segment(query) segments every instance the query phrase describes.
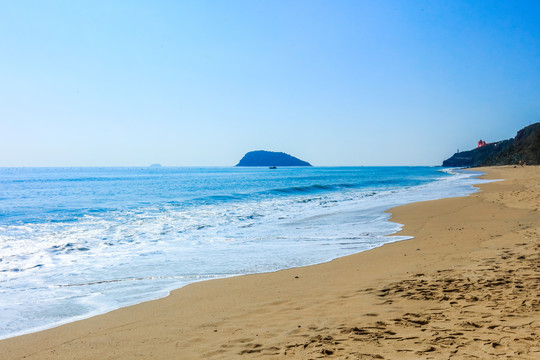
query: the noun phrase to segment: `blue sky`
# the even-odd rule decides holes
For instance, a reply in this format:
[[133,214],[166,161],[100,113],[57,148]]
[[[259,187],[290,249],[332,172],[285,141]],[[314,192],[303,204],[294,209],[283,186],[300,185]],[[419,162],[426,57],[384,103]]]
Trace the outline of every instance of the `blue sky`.
[[98,1],[20,1],[0,1],[0,166],[144,166],[154,163],[173,166],[234,165],[248,151],[262,149],[287,152],[317,165],[437,165],[456,151],[473,148],[478,140],[494,141],[513,137],[519,129],[540,119],[540,1]]

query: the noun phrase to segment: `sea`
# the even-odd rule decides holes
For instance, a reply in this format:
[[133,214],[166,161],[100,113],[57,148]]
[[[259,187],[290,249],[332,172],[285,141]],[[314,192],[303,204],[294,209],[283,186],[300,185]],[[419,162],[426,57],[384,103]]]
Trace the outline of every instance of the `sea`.
[[272,271],[326,262],[339,257],[367,250],[408,237],[395,234],[402,226],[389,220],[390,214],[384,211],[396,206],[413,202],[468,195],[478,190],[472,185],[484,182],[476,177],[481,173],[436,167],[301,167],[272,169],[259,167],[116,167],[112,168],[0,168],[0,338],[7,338],[48,328],[110,311],[122,307],[167,296],[170,291],[196,281]]

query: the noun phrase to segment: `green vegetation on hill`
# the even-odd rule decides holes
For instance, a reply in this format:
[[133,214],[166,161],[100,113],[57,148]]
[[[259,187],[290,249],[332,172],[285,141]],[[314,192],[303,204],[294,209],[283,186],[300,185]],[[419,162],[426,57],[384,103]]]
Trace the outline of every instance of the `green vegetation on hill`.
[[472,150],[463,152],[459,152],[443,162],[443,166],[450,167],[490,166],[493,165],[509,165],[523,163],[531,165],[540,165],[540,123],[536,123],[519,130],[515,138],[488,144]]

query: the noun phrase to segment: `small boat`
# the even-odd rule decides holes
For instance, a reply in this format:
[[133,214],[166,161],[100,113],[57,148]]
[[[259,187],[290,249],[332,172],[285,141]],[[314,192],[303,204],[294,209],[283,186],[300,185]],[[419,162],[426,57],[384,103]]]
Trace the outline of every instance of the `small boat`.
[[270,166],[269,169],[277,169],[277,167],[275,166]]

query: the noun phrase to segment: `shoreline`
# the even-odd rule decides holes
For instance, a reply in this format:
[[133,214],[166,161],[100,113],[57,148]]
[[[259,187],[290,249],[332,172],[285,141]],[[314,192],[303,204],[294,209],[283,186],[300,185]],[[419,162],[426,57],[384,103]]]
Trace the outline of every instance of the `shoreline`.
[[[291,265],[282,264],[269,268],[263,268],[256,272],[220,273],[223,275],[201,275],[198,280],[191,280],[191,283],[215,279],[262,273],[268,273],[288,269],[325,263],[341,257],[351,255],[376,248],[388,243],[404,240],[410,238],[397,235],[403,225],[391,221],[388,210],[395,207],[405,205],[412,202],[418,202],[447,197],[457,197],[469,195],[477,190],[471,183],[479,183],[483,181],[478,178],[481,172],[470,172],[466,177],[466,184],[459,183],[457,188],[452,189],[453,193],[447,190],[447,186],[442,185],[448,179],[440,178],[421,185],[414,185],[411,190],[404,187],[398,188],[398,195],[392,195],[392,200],[384,202],[384,195],[382,205],[368,207],[368,211],[375,209],[376,215],[381,217],[378,222],[370,227],[368,222],[361,222],[352,229],[360,227],[363,231],[371,232],[371,240],[350,250],[324,252],[324,255]],[[139,296],[139,300],[126,303],[117,302],[116,304],[102,303],[83,314],[76,315],[43,325],[31,327],[8,334],[0,334],[0,340],[2,340],[46,330],[74,322],[105,314],[118,309],[139,304],[143,302],[157,300],[169,296],[172,291],[182,288],[190,284],[190,282],[183,281],[183,283],[171,284],[145,296]],[[452,174],[450,180],[455,183],[461,181],[454,178],[462,178],[465,171],[444,169],[436,171]],[[335,233],[339,234],[341,229],[334,222],[332,232],[327,239],[331,239]],[[104,282],[129,281],[131,279],[122,277],[113,278]],[[344,214],[360,212],[356,206],[355,211],[350,208],[344,210]],[[425,187],[435,186],[435,192],[426,191]],[[48,311],[53,314],[63,310],[53,308]],[[390,190],[382,190],[382,195]],[[333,215],[332,210],[325,215]],[[405,194],[409,199],[402,199]],[[124,274],[133,275],[129,271]],[[80,280],[80,284],[84,284],[84,280]],[[26,313],[32,313],[29,309]]]
[[[482,169],[491,178],[505,178],[507,181],[476,185],[482,190],[469,196],[414,203],[390,209],[391,221],[404,224],[402,230],[394,235],[413,235],[413,239],[388,243],[374,249],[336,259],[326,263],[268,273],[241,276],[193,283],[172,292],[168,297],[131,306],[36,333],[0,340],[0,350],[8,360],[25,357],[30,359],[105,358],[126,359],[141,356],[145,358],[252,358],[262,356],[273,358],[300,358],[321,356],[331,358],[416,358],[429,355],[435,358],[511,354],[510,358],[533,358],[540,353],[538,333],[530,338],[540,325],[538,303],[523,294],[536,289],[527,282],[536,279],[538,269],[532,269],[519,285],[511,279],[516,294],[506,294],[505,282],[477,289],[478,282],[495,272],[504,279],[505,274],[497,269],[486,270],[490,262],[515,274],[519,271],[503,261],[510,258],[518,263],[532,260],[536,244],[523,240],[528,230],[530,240],[540,227],[536,210],[540,205],[540,171],[538,167],[513,168],[512,167]],[[500,311],[490,288],[499,291],[502,285],[503,300],[512,296],[525,302],[528,324],[510,325],[523,328],[515,330],[512,341],[489,338],[500,334],[501,325],[483,323],[490,316],[489,305]],[[505,322],[513,324],[523,313],[513,313]],[[481,336],[480,343],[467,335]],[[461,288],[469,290],[460,299]],[[521,330],[530,334],[521,336]]]

